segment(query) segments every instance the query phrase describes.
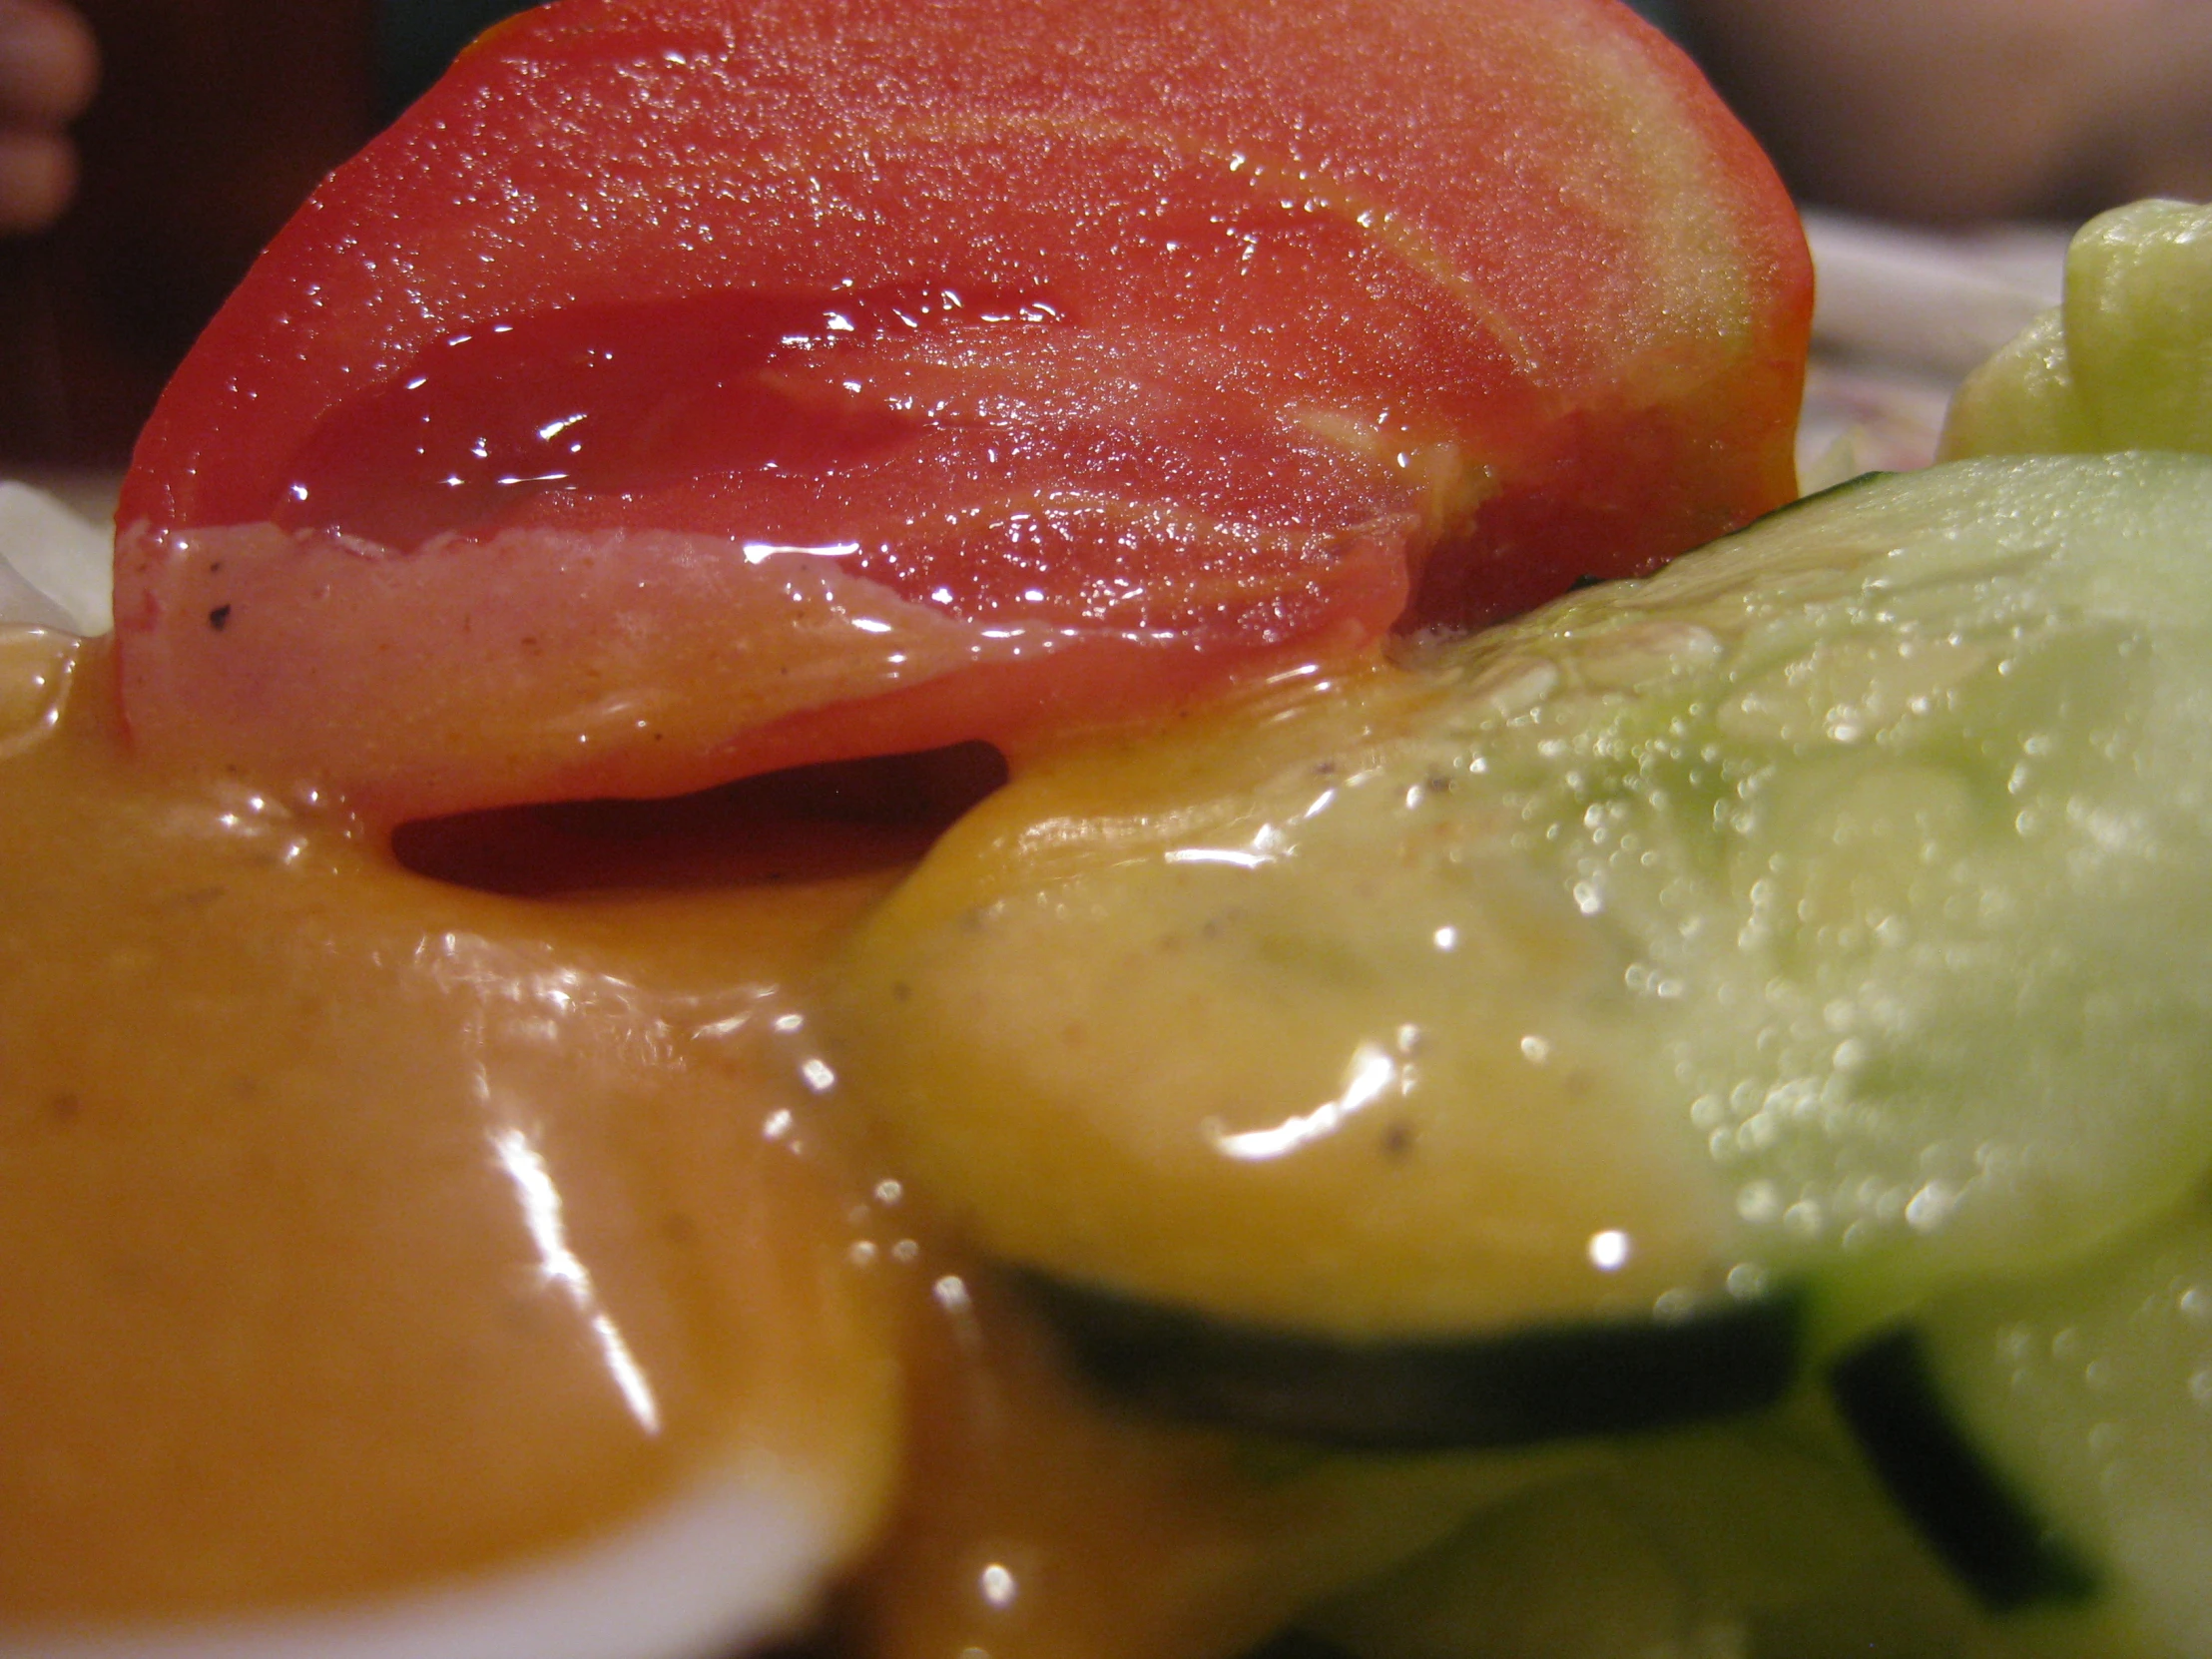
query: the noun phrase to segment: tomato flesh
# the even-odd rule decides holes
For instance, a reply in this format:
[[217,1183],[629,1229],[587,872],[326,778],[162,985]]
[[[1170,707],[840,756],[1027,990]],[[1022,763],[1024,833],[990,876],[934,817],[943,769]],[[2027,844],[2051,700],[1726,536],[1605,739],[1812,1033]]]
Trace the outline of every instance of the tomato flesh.
[[[1038,610],[1051,587],[1060,610],[1088,623],[1143,629],[1236,625],[1240,602],[1281,589],[1251,568],[1255,551],[1342,561],[1341,539],[1233,534],[1230,527],[1263,525],[1295,482],[1301,525],[1367,522],[1404,491],[1373,488],[1372,469],[1216,406],[1144,412],[1150,431],[1097,407],[1064,408],[1008,382],[1003,344],[977,366],[971,335],[1064,323],[1051,297],[938,286],[811,293],[717,292],[638,305],[579,307],[491,325],[435,342],[393,383],[333,411],[302,444],[264,515],[280,529],[403,551],[445,534],[486,542],[507,529],[617,531],[637,525],[733,537],[747,566],[797,554],[831,560],[902,597],[972,621]],[[953,335],[950,363],[888,364],[874,347],[930,337]],[[987,478],[998,497],[995,523],[942,511]],[[1020,422],[981,407],[993,398],[1020,404]],[[1180,504],[1181,514],[1142,510],[1145,501]]]
[[1255,676],[1367,652],[1394,626],[1479,625],[1592,577],[1636,573],[1785,499],[1810,289],[1796,219],[1762,158],[1673,50],[1608,0],[1335,0],[1302,9],[1128,1],[562,0],[499,29],[398,125],[322,188],[208,331],[147,429],[121,504],[118,581],[125,714],[144,748],[343,796],[374,821],[582,796],[675,794],[774,766],[982,739],[1018,754],[1070,727],[1148,716]]
[[[894,291],[850,296],[714,293],[643,305],[583,307],[485,326],[440,340],[419,354],[403,378],[333,411],[302,445],[265,516],[286,530],[320,530],[404,549],[448,529],[480,534],[512,520],[545,494],[635,493],[709,473],[820,467],[856,459],[916,436],[913,417],[790,394],[772,376],[780,358],[822,350],[842,333],[877,333],[902,318],[911,329],[969,308],[954,290],[908,294]],[[990,296],[973,309],[999,324],[1024,315],[1023,301]],[[1039,303],[1026,309],[1037,320],[1051,313]]]

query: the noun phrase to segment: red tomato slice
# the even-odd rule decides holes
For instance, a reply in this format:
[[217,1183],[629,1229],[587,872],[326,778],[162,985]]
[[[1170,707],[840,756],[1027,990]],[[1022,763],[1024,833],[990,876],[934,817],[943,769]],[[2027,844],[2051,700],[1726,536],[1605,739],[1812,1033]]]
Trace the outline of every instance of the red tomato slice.
[[378,822],[526,801],[677,793],[776,766],[981,739],[1018,752],[1066,728],[1151,714],[1245,678],[1368,651],[1391,626],[1477,625],[1592,577],[1638,573],[1787,499],[1811,282],[1794,213],[1759,153],[1674,49],[1609,0],[562,0],[494,30],[400,123],[330,179],[265,256],[175,378],[142,440],[119,512],[118,608],[127,719],[146,748],[343,796]]

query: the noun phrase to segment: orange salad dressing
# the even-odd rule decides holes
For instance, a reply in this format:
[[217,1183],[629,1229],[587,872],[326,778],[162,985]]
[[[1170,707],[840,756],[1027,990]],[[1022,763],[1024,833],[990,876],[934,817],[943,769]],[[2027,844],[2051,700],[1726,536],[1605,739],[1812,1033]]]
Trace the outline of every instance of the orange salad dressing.
[[[1226,1653],[1262,1637],[1316,1588],[1349,1581],[1443,1529],[1492,1473],[1461,1462],[1296,1456],[1121,1414],[1078,1384],[1011,1295],[930,1236],[925,1204],[874,1162],[811,1041],[806,995],[844,929],[898,877],[926,835],[908,824],[769,822],[720,850],[689,832],[662,885],[530,898],[414,874],[344,816],[218,777],[157,777],[128,754],[116,724],[109,646],[4,628],[0,630],[0,1627],[183,1620],[334,1606],[526,1561],[649,1510],[707,1469],[733,1467],[817,1496],[860,1571],[837,1602],[835,1643],[915,1659]],[[466,824],[410,832],[414,858],[497,885],[497,842]],[[549,818],[544,837],[573,887],[593,831]]]
[[421,879],[371,852],[342,820],[298,812],[231,782],[152,782],[119,749],[106,646],[83,646],[54,732],[7,761],[0,791],[0,1438],[25,1452],[0,1461],[0,1606],[10,1616],[195,1613],[379,1591],[568,1539],[668,1488],[706,1457],[757,1451],[863,1486],[883,1480],[892,1445],[885,1314],[866,1282],[849,1271],[839,1175],[763,1128],[807,1106],[770,1042],[788,984],[881,877],[747,889],[695,904],[554,910]]

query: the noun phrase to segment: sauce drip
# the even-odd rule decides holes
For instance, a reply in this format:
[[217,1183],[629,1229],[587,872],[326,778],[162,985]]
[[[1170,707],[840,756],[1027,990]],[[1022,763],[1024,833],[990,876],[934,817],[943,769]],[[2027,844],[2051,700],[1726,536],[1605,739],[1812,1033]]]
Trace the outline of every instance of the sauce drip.
[[294,455],[268,516],[286,530],[316,529],[401,549],[441,531],[485,534],[523,506],[551,492],[606,495],[644,492],[705,477],[784,470],[811,471],[884,454],[921,437],[927,421],[835,380],[825,359],[844,360],[886,342],[978,328],[1034,328],[1060,319],[1049,296],[993,288],[916,283],[801,292],[725,290],[643,303],[583,305],[486,324],[441,339],[418,353],[395,380],[322,419]]

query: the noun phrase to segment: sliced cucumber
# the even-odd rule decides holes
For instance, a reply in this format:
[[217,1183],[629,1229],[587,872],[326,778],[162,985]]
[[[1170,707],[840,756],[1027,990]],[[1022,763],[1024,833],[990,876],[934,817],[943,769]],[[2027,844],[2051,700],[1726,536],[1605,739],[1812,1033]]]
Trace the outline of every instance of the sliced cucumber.
[[1866,1343],[1833,1367],[1830,1380],[1840,1406],[1881,1478],[1939,1555],[1988,1608],[2002,1612],[2044,1604],[2069,1605],[2090,1601],[2097,1588],[2096,1575],[2075,1550],[1979,1451],[1972,1429],[1955,1419],[1919,1334],[1905,1329]]
[[1743,1631],[1736,1620],[1706,1617],[1682,1575],[1608,1480],[1600,1476],[1542,1488],[1478,1517],[1457,1539],[1377,1585],[1310,1616],[1349,1659],[1583,1659],[1599,1655],[1665,1655],[1669,1659],[1744,1659]]
[[1603,1466],[1531,1490],[1473,1518],[1451,1541],[1372,1584],[1309,1614],[1306,1622],[1355,1659],[1582,1659],[1661,1655],[1676,1659],[1962,1659],[1986,1623],[1888,1508],[1880,1490],[1841,1454],[1778,1420],[1743,1425],[1689,1432],[1615,1450]]
[[2212,1165],[2212,459],[2164,455],[1974,463],[1863,484],[1802,505],[1640,583],[1591,590],[1483,637],[1419,648],[1391,667],[1280,685],[1247,704],[1033,767],[953,830],[858,938],[828,1011],[839,1069],[913,1175],[987,1251],[1062,1281],[1225,1321],[1339,1340],[1490,1341],[1524,1328],[1671,1318],[1803,1286],[1831,1344],[1964,1275],[2067,1259],[2179,1203]]
[[1953,401],[1941,443],[1945,458],[2002,454],[2092,452],[2140,447],[2212,452],[2212,207],[2151,200],[2111,211],[2085,225],[2068,250],[2063,304],[2044,314],[1968,378]]
[[2154,1229],[2106,1257],[2047,1279],[1953,1294],[1921,1311],[1910,1337],[1885,1339],[1839,1366],[1835,1384],[1848,1414],[1901,1502],[1987,1603],[2000,1608],[2083,1601],[2099,1635],[2090,1652],[2195,1659],[2212,1652],[2212,1218],[2191,1214]]
[[1239,1425],[1340,1446],[1397,1450],[1521,1445],[1588,1435],[1645,1431],[1770,1404],[1786,1393],[1798,1371],[1797,1309],[1785,1298],[1730,1304],[1666,1321],[1632,1319],[1519,1329],[1485,1338],[1334,1340],[1237,1323],[1069,1287],[1032,1276],[1031,1285],[1086,1374],[1124,1396],[1181,1417]]

